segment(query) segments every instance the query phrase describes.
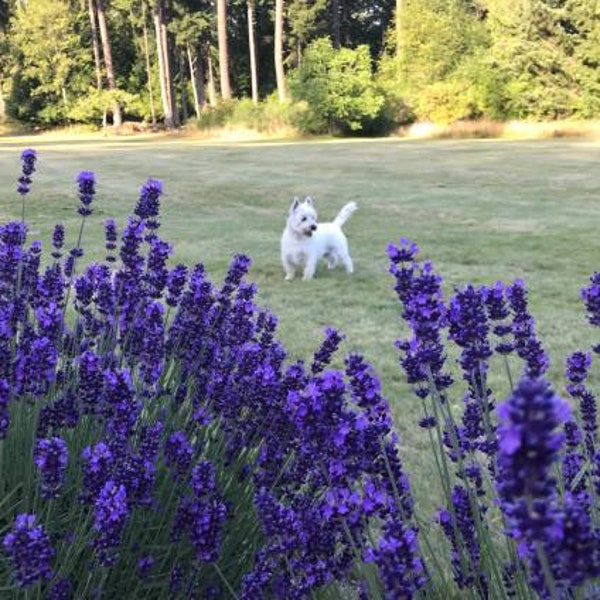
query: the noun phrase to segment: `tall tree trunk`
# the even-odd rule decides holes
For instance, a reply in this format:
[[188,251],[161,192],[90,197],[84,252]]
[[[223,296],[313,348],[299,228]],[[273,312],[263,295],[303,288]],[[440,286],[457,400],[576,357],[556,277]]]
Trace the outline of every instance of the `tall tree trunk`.
[[398,61],[400,60],[401,36],[401,26],[402,20],[401,16],[402,10],[402,0],[396,0],[395,28],[396,30],[396,57]]
[[276,79],[279,102],[284,102],[287,96],[284,67],[283,60],[283,24],[284,0],[276,0],[275,9],[275,28],[274,51],[274,56]]
[[149,49],[148,32],[147,23],[146,4],[142,2],[143,20],[142,18],[143,28],[143,38],[145,62],[150,109],[152,126],[156,127],[156,113],[152,80],[152,73]]
[[227,0],[217,0],[217,16],[218,38],[219,60],[220,85],[221,91],[221,97],[226,100],[231,98],[231,88],[229,74],[229,57],[227,31]]
[[102,90],[102,69],[98,36],[98,31],[96,19],[96,13],[94,4],[94,0],[88,0],[88,8],[92,39],[92,47],[94,59],[96,82],[97,90]]
[[181,101],[181,119],[184,124],[188,120],[189,114],[188,116],[187,80],[185,71],[186,69],[186,58],[183,50],[181,48],[178,53],[179,67],[179,86]]
[[156,0],[154,18],[156,35],[159,70],[159,75],[165,127],[168,129],[174,129],[178,124],[178,118],[173,90],[173,85],[170,66],[167,30],[165,4],[164,0]]
[[339,0],[331,0],[332,22],[332,44],[335,49],[339,49],[341,46],[341,21],[340,4]]
[[[105,4],[106,0],[97,0],[97,15],[101,41],[102,45],[108,87],[110,91],[116,91],[116,85],[113,66],[111,44],[106,21],[105,8]],[[119,127],[122,123],[121,107],[115,99],[113,106],[113,125]]]
[[[88,11],[90,23],[92,40],[92,47],[94,59],[97,91],[101,91],[103,86],[102,68],[100,50],[100,46],[98,36],[98,29],[96,15],[96,10],[94,0],[88,0]],[[107,117],[107,113],[106,108],[103,108],[102,121],[102,128],[104,133],[106,133]]]
[[255,38],[254,26],[255,22],[255,0],[247,0],[248,35],[249,43],[250,64],[251,78],[251,85],[252,99],[255,104],[257,104],[259,99],[258,97],[257,66],[257,62]]
[[214,72],[213,67],[212,58],[210,54],[210,47],[207,47],[207,54],[208,76],[208,91],[209,103],[212,107],[216,106],[216,89],[214,77]]
[[193,54],[191,45],[188,43],[186,46],[189,70],[194,100],[194,107],[197,118],[199,118],[203,107],[205,103],[204,90],[204,76],[202,66],[202,60],[198,56]]

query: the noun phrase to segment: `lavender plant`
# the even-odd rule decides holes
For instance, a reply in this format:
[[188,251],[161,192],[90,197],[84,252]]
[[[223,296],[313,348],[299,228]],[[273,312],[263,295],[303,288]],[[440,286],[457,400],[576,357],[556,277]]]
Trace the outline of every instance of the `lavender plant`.
[[[412,597],[430,580],[420,553],[411,492],[401,461],[388,405],[372,367],[359,354],[348,357],[346,371],[331,370],[330,363],[344,336],[331,327],[309,363],[288,362],[285,349],[277,339],[277,318],[255,304],[256,287],[246,279],[251,259],[235,255],[222,285],[210,282],[203,266],[170,265],[171,246],[159,236],[162,183],[151,179],[140,190],[140,197],[120,235],[115,220],[104,222],[107,254],[104,262],[84,264],[84,230],[95,222],[96,175],[86,170],[76,177],[81,223],[74,248],[65,252],[65,229],[60,223],[54,229],[47,258],[39,241],[29,242],[26,218],[0,226],[0,532],[0,588],[15,598],[291,598],[366,593],[374,597]],[[26,150],[18,189],[25,208],[38,155]],[[401,556],[393,556],[399,543],[404,549]]]
[[[600,457],[595,396],[589,380],[593,354],[579,349],[567,357],[565,374],[572,411],[545,378],[549,357],[537,335],[524,282],[462,287],[445,299],[442,279],[430,261],[420,261],[418,246],[404,239],[387,247],[407,335],[397,342],[400,365],[423,411],[419,424],[430,443],[440,485],[436,511],[427,515],[412,492],[390,410],[374,368],[359,353],[346,356],[343,371],[330,368],[345,336],[328,327],[321,345],[307,361],[291,361],[277,335],[277,318],[256,303],[256,286],[246,280],[251,259],[235,255],[222,284],[211,283],[203,265],[170,265],[171,246],[159,236],[162,182],[149,179],[122,230],[114,220],[105,221],[106,258],[102,262],[85,264],[83,232],[95,223],[96,174],[84,170],[77,178],[81,223],[75,247],[65,252],[65,228],[57,223],[46,256],[40,241],[29,241],[25,213],[38,154],[25,150],[18,184],[23,218],[0,226],[0,590],[14,599],[162,598],[348,598],[399,599],[422,598],[600,598],[600,528],[597,501],[600,490]],[[498,399],[487,377],[496,357],[504,362],[512,391],[507,399]],[[581,291],[591,325],[599,325],[600,275]]]

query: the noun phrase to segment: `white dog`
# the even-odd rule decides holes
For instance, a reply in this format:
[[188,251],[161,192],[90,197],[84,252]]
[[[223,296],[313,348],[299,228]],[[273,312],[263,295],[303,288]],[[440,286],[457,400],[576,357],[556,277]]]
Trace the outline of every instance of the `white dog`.
[[317,214],[311,197],[307,197],[302,201],[296,197],[290,208],[286,225],[281,240],[281,257],[287,280],[292,280],[297,269],[303,267],[303,280],[310,280],[313,276],[319,259],[325,258],[330,269],[334,268],[340,261],[348,273],[353,273],[353,264],[349,253],[347,239],[341,228],[358,207],[354,201],[344,205],[332,223],[317,223]]

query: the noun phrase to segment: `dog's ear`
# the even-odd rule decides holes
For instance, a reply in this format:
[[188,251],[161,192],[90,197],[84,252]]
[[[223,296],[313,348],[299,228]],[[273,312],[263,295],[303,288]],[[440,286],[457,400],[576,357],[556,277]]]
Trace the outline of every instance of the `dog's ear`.
[[289,210],[289,214],[292,214],[298,207],[300,203],[300,200],[298,196],[296,196],[293,201],[291,205]]
[[311,206],[313,206],[313,200],[311,196],[306,196],[305,200],[303,201],[307,204]]

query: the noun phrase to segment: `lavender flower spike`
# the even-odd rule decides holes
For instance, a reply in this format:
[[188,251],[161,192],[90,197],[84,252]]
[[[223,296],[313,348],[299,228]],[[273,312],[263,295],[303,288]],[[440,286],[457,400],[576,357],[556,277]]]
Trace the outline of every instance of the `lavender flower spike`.
[[55,552],[50,543],[50,539],[41,525],[36,525],[36,515],[22,513],[16,517],[14,527],[3,539],[3,546],[10,559],[13,569],[13,575],[18,585],[22,588],[29,587],[40,579],[48,579],[52,578],[51,560]]
[[555,395],[549,385],[543,380],[522,378],[511,398],[496,409],[501,421],[498,429],[499,443],[497,486],[502,508],[508,518],[512,534],[518,539],[547,541],[553,533],[554,522],[551,514],[556,494],[556,482],[551,475],[551,469],[557,458],[565,437],[558,428],[570,418],[569,404]]
[[34,461],[40,472],[41,476],[41,490],[43,498],[55,498],[59,496],[60,491],[65,479],[68,462],[68,448],[66,443],[61,437],[53,437],[49,439],[39,439],[36,444],[34,455]]
[[35,165],[37,158],[36,150],[31,149],[26,149],[21,153],[22,169],[22,173],[18,180],[17,192],[23,197],[29,193],[32,180],[31,181],[31,176],[35,170]]
[[90,171],[81,171],[77,177],[77,181],[79,190],[78,194],[81,204],[78,210],[79,214],[84,217],[89,216],[92,212],[91,205],[93,201],[96,190],[95,189],[96,182],[94,173]]

